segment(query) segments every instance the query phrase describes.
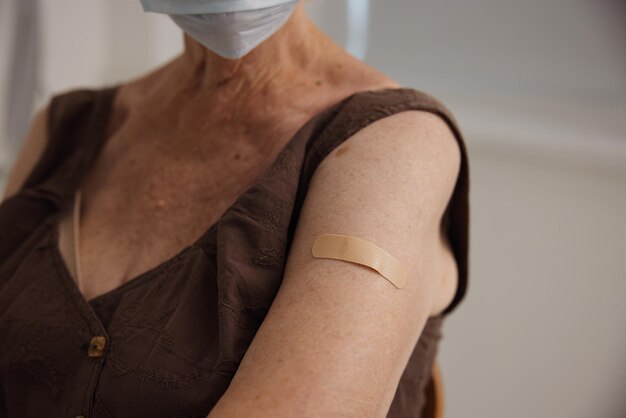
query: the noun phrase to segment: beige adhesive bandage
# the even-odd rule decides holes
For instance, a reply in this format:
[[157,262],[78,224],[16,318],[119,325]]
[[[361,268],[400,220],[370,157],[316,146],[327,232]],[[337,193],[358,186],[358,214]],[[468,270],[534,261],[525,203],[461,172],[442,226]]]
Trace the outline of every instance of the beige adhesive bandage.
[[347,261],[367,266],[375,270],[398,288],[403,288],[406,283],[406,271],[400,262],[385,250],[370,242],[360,238],[351,236],[335,234],[321,234],[314,242],[312,248],[312,255],[316,258],[327,258]]

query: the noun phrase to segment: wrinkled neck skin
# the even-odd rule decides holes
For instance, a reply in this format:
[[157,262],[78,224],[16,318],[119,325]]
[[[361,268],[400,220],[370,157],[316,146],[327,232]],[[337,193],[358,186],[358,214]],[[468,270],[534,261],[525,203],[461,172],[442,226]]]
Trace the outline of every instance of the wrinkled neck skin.
[[[212,52],[186,34],[184,52],[162,67],[126,86],[125,94],[118,97],[119,123],[112,125],[111,133],[125,120],[125,115],[133,116],[135,129],[143,136],[170,142],[182,148],[196,149],[208,146],[210,153],[235,147],[245,148],[242,154],[254,155],[256,159],[272,158],[297,127],[302,124],[312,115],[324,108],[324,103],[336,101],[335,96],[345,94],[338,87],[345,85],[345,80],[354,78],[354,68],[347,53],[315,25],[306,14],[305,0],[301,0],[291,16],[279,30],[247,54],[239,59],[226,59]],[[176,132],[170,137],[166,137],[167,132]]]
[[283,26],[275,33],[243,57],[238,59],[228,59],[217,55],[189,36],[185,33],[185,49],[177,64],[177,70],[180,75],[178,79],[180,83],[186,83],[197,94],[210,96],[213,100],[231,105],[239,103],[246,107],[258,100],[265,102],[280,101],[280,97],[294,94],[294,89],[314,86],[318,75],[323,73],[323,63],[333,56],[337,46],[311,22],[304,9],[305,2],[301,1],[294,12]]

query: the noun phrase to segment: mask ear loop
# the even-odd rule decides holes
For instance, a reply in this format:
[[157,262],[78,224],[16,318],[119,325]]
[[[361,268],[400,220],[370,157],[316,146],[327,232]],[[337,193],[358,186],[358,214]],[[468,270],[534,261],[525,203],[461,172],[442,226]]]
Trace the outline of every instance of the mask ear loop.
[[80,228],[81,193],[80,189],[76,191],[75,195],[73,213],[73,244],[75,272],[77,285],[81,293],[83,293],[83,288],[82,277],[80,269],[80,265],[81,265],[79,256],[80,242],[79,244]]

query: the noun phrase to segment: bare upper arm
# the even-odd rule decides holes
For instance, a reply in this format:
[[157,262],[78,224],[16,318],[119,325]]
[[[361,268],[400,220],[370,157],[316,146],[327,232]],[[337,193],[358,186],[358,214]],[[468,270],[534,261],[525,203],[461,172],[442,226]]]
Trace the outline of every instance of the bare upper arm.
[[[383,118],[357,133],[332,152],[317,169],[313,177],[303,206],[287,261],[283,282],[269,311],[241,362],[228,390],[210,414],[210,418],[237,416],[263,418],[340,416],[345,417],[385,417],[401,375],[428,318],[443,272],[436,254],[440,247],[440,221],[455,184],[460,164],[460,152],[453,134],[441,118],[431,113],[416,111],[407,111]],[[372,242],[388,251],[405,266],[408,274],[406,287],[398,289],[373,270],[360,265],[338,260],[312,258],[311,253],[312,242],[323,232],[357,236]]]
[[48,106],[38,111],[33,120],[17,157],[8,176],[3,195],[3,200],[14,194],[19,190],[39,159],[40,159],[47,142],[47,128]]

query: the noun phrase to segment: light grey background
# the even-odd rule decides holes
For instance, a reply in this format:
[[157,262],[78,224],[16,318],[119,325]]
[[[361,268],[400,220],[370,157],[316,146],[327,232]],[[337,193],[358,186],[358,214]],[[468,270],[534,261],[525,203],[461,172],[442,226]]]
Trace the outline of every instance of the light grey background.
[[[470,280],[468,297],[447,321],[439,351],[444,380],[447,418],[531,418],[626,418],[626,274],[623,267],[626,254],[626,4],[619,0],[457,0],[372,0],[366,61],[404,84],[436,96],[454,113],[463,131],[470,156],[472,210]],[[144,14],[137,0],[58,0],[42,2],[42,34],[36,106],[46,103],[51,94],[70,88],[101,86],[135,77],[175,55],[182,45],[180,32],[166,17]],[[316,22],[341,44],[348,38],[345,0],[310,0],[308,8]],[[4,17],[0,16],[0,57],[6,57],[10,35],[4,5],[16,0],[2,0]],[[5,174],[16,152],[0,134],[0,173]],[[0,61],[0,95],[6,92],[6,68]],[[6,108],[0,107],[0,133],[4,132]]]

